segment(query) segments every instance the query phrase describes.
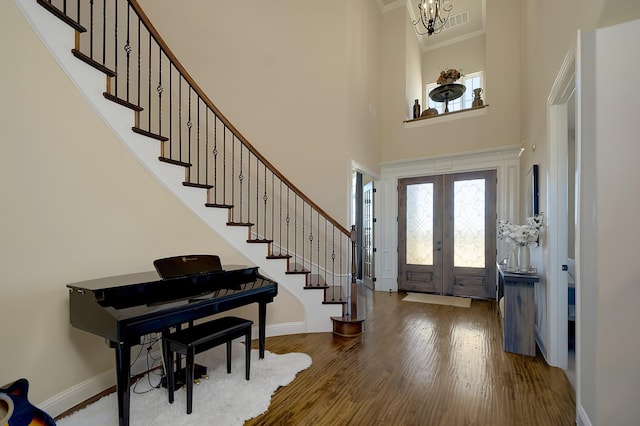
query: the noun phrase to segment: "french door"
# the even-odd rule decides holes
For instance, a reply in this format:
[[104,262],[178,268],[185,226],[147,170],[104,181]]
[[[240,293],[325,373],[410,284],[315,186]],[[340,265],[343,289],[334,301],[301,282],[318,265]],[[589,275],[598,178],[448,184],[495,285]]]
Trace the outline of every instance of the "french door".
[[373,182],[369,182],[363,186],[362,224],[362,280],[365,286],[372,289],[374,288],[374,260],[373,251],[374,247],[373,236]]
[[398,290],[486,298],[495,298],[496,250],[496,170],[483,171],[400,179],[398,186]]

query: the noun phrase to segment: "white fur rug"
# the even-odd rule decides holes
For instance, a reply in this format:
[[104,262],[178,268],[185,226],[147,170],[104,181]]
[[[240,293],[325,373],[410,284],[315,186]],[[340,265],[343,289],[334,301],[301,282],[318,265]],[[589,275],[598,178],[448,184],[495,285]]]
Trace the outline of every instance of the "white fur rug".
[[[261,414],[268,409],[272,395],[280,386],[284,386],[292,382],[298,372],[308,368],[312,362],[309,355],[301,353],[275,354],[265,351],[265,358],[260,360],[256,349],[252,350],[250,381],[245,381],[244,344],[233,342],[232,374],[226,374],[225,344],[195,356],[197,362],[208,367],[209,380],[201,380],[200,385],[194,385],[192,414],[186,415],[186,391],[184,387],[176,391],[174,403],[169,405],[166,388],[153,389],[145,393],[134,393],[132,385],[131,399],[130,422],[131,426],[153,425],[189,426],[196,425],[243,425],[245,421]],[[116,394],[111,394],[71,415],[57,421],[57,426],[118,426]],[[148,378],[144,378],[136,385],[135,392],[143,392],[150,389]],[[151,384],[157,384],[159,380],[158,376],[152,374],[150,378]]]

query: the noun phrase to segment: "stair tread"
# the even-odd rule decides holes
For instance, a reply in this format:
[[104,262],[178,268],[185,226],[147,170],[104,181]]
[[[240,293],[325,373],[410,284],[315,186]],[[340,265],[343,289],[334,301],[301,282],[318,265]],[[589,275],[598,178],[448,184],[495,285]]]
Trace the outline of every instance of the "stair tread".
[[184,162],[179,160],[175,160],[170,158],[162,157],[158,157],[159,161],[175,165],[186,167],[190,167],[193,165],[190,163]]
[[78,50],[76,49],[72,49],[72,54],[77,58],[89,65],[99,70],[105,74],[110,77],[116,77],[117,74],[112,70]]
[[144,108],[140,107],[140,106],[127,101],[112,94],[108,92],[103,92],[103,96],[107,99],[118,104],[126,107],[135,111],[139,112],[143,111]]
[[306,274],[310,273],[310,271],[305,269],[291,270],[291,269],[286,271],[286,274]]
[[270,259],[289,259],[293,256],[289,255],[285,255],[279,254],[281,255],[269,255],[265,258]]
[[198,188],[209,189],[213,188],[213,185],[207,184],[197,183],[185,181],[183,181],[182,184],[183,186],[192,187]]
[[170,138],[161,135],[155,134],[151,132],[134,126],[132,129],[133,132],[155,139],[159,140],[163,142],[170,140],[168,139]]

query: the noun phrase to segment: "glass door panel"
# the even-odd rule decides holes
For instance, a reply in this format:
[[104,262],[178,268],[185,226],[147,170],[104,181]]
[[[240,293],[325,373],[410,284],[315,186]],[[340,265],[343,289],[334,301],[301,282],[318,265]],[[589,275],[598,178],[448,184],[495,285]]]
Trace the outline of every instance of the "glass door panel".
[[444,180],[444,216],[449,219],[444,222],[443,238],[444,254],[443,277],[445,284],[445,293],[450,295],[489,298],[495,297],[496,225],[496,170],[469,172],[445,175]]
[[399,265],[398,289],[407,291],[440,293],[442,288],[442,179],[440,175],[427,177],[401,179],[398,186],[399,204],[398,224],[399,228],[399,243],[398,247]]
[[485,263],[485,180],[481,179],[454,181],[454,213],[453,217],[454,223],[454,267],[484,267]]
[[434,205],[434,183],[424,183],[408,185],[406,189],[407,194],[406,197],[407,208],[406,221],[406,230],[407,234],[406,243],[406,262],[410,264],[419,265],[433,265]]

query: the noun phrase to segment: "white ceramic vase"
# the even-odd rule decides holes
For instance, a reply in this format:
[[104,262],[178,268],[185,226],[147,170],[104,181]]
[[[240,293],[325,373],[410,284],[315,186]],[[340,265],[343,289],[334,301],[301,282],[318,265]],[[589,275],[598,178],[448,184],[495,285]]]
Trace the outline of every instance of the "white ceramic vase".
[[518,256],[519,270],[524,271],[528,271],[530,268],[530,250],[528,245],[520,245],[519,248],[518,252]]
[[518,261],[517,252],[514,248],[509,254],[508,259],[508,265],[507,265],[510,270],[517,270],[518,268]]

